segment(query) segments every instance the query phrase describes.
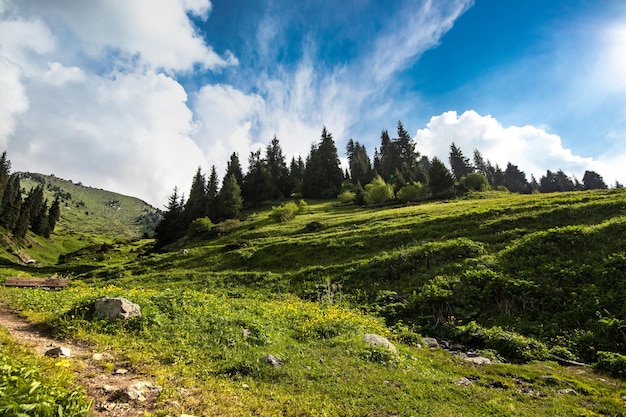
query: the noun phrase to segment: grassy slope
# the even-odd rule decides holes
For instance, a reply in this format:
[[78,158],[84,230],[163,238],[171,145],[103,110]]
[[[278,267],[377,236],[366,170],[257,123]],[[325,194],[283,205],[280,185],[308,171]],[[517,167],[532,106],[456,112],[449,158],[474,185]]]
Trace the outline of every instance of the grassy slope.
[[[0,247],[0,261],[17,264],[29,258],[37,260],[39,267],[53,265],[57,262],[59,255],[76,251],[90,245],[137,239],[145,233],[151,233],[157,220],[156,209],[139,199],[108,191],[85,186],[55,177],[28,173],[22,174],[21,185],[25,192],[40,184],[45,184],[44,193],[50,204],[59,192],[61,196],[61,217],[51,238],[47,240],[30,233],[26,240],[18,241],[0,231],[3,243]],[[34,268],[22,268],[25,275]]]
[[[336,304],[365,306],[392,321],[402,319],[419,331],[458,313],[457,319],[509,325],[526,332],[530,327],[547,337],[559,336],[554,329],[583,317],[554,317],[553,310],[568,302],[582,312],[618,315],[623,307],[619,275],[624,249],[623,231],[626,195],[621,191],[522,196],[497,193],[467,200],[368,210],[311,202],[310,212],[281,225],[271,221],[263,208],[227,235],[207,241],[185,242],[189,254],[145,254],[144,242],[98,247],[70,258],[60,268],[76,271],[77,282],[65,292],[48,292],[1,289],[0,295],[61,333],[115,348],[134,367],[155,376],[166,388],[162,400],[175,399],[183,405],[172,411],[206,415],[516,415],[623,415],[625,385],[587,369],[567,369],[550,362],[522,365],[502,364],[482,367],[470,366],[442,351],[422,349],[403,343],[418,339],[409,328],[396,326],[391,332],[382,321]],[[146,316],[140,322],[113,326],[89,319],[88,301],[102,295],[123,295],[140,304]],[[365,345],[361,338],[366,331],[388,335],[400,349],[397,357]],[[285,358],[284,368],[267,367],[257,359],[268,352]],[[308,232],[306,226],[315,220],[324,226],[318,232]],[[194,395],[181,395],[176,386],[189,386]],[[545,317],[556,320],[554,328],[539,330],[537,322],[551,328]],[[290,293],[312,300],[324,300],[323,304],[295,299]],[[242,338],[241,328],[252,330],[250,338]],[[612,284],[616,294],[599,294]],[[592,322],[579,324],[597,332]],[[87,263],[96,269],[86,271],[79,269]],[[471,385],[457,383],[464,376]],[[577,394],[563,394],[572,388]]]

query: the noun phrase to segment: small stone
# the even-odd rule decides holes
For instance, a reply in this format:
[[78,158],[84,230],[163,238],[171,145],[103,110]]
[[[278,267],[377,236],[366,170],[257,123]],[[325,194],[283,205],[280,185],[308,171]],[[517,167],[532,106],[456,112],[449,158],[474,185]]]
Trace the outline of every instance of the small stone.
[[439,343],[438,343],[437,339],[428,337],[424,338],[422,338],[422,342],[427,346],[430,348],[435,348],[440,347]]
[[574,389],[568,388],[566,389],[557,390],[557,394],[564,395],[577,395],[577,393]]
[[92,360],[97,361],[103,361],[107,360],[108,361],[113,360],[113,356],[111,354],[107,353],[94,353],[92,357]]
[[474,357],[464,357],[463,359],[468,362],[478,365],[488,365],[492,363],[490,359],[480,356],[476,356]]
[[194,417],[196,416],[185,414],[181,414],[180,417]]
[[473,382],[471,380],[466,377],[463,377],[455,381],[454,382],[455,385],[464,386],[469,386],[473,385]]
[[242,386],[243,389],[249,389],[249,385],[245,383],[243,383]]
[[124,368],[117,368],[113,373],[116,375],[123,375],[129,372],[128,371],[128,370]]
[[262,357],[261,356],[260,360],[269,364],[274,367],[278,367],[283,365],[284,361],[280,358],[273,355],[266,355]]
[[106,393],[111,393],[115,390],[113,386],[106,384],[108,385],[103,385],[100,389]]
[[119,318],[121,318],[125,320],[134,317],[141,317],[141,311],[139,305],[135,304],[124,298],[117,298],[105,297],[95,301],[94,308],[94,314],[97,318],[113,320]]
[[54,357],[64,357],[68,358],[71,357],[71,351],[69,348],[61,347],[55,347],[45,352],[45,356]]

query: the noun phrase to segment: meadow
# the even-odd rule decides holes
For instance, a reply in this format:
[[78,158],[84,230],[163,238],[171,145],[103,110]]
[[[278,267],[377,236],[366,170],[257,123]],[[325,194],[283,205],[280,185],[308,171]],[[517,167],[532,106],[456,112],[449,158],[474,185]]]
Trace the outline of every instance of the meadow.
[[[0,288],[0,299],[60,337],[78,339],[112,351],[128,368],[152,378],[162,387],[159,415],[284,415],[359,416],[363,415],[564,416],[624,415],[626,387],[622,381],[626,342],[623,330],[626,304],[625,269],[626,191],[604,191],[525,195],[493,192],[473,194],[459,200],[373,208],[338,205],[330,201],[308,201],[307,211],[286,222],[277,222],[271,217],[272,205],[257,207],[240,219],[205,230],[190,230],[186,238],[159,254],[151,250],[151,239],[122,241],[111,236],[62,254],[57,263],[32,268],[9,266],[1,271],[4,276],[55,273],[72,277],[70,288],[60,291]],[[100,296],[122,296],[142,306],[143,318],[111,323],[92,318],[92,302]],[[461,342],[494,360],[492,365],[473,365],[445,350],[422,347],[423,336]],[[397,353],[365,343],[363,336],[369,332],[387,337],[399,349]],[[572,368],[558,365],[550,354],[598,365]],[[269,354],[282,358],[283,366],[273,367],[260,358]]]

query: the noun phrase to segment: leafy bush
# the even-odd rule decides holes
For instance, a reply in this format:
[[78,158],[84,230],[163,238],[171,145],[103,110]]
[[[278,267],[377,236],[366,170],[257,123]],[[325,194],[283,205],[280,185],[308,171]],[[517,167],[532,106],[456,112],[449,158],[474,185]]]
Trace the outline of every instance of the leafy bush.
[[[10,356],[0,353],[0,414],[4,416],[26,417],[31,416],[36,417],[71,416],[76,417],[88,415],[90,404],[82,390],[73,390],[65,388],[61,377],[57,382],[42,378],[37,365],[30,363],[25,363]],[[66,361],[60,361],[56,363],[59,368],[63,368],[70,364]],[[60,374],[64,369],[60,369]]]
[[610,374],[614,376],[622,378],[626,378],[626,356],[616,353],[602,351],[597,352],[597,362],[595,366],[597,369]]
[[307,203],[302,199],[300,199],[297,204],[298,211],[297,209],[297,214],[302,214],[306,213],[309,209],[309,207]]
[[413,182],[415,183],[408,184],[403,187],[399,190],[397,194],[397,198],[403,202],[417,201],[420,197],[424,196],[426,192],[426,188],[419,182]]
[[241,225],[240,221],[236,219],[229,219],[221,222],[215,225],[212,229],[212,235],[217,236],[222,236],[228,234]]
[[317,221],[312,221],[314,222],[307,223],[307,224],[304,229],[307,232],[316,232],[321,230],[325,227],[324,226],[321,222]]
[[364,199],[367,204],[379,204],[393,199],[394,195],[393,186],[386,184],[384,180],[379,176],[375,177],[370,183],[365,186],[365,194]]
[[203,238],[210,237],[213,229],[214,225],[210,219],[206,217],[193,220],[189,227],[187,231],[187,236],[190,238]]
[[343,204],[348,204],[354,202],[356,199],[356,193],[351,191],[344,191],[337,196],[338,200]]
[[271,212],[269,216],[277,222],[285,222],[293,219],[300,210],[299,206],[293,202],[282,203],[280,206],[273,206]]
[[466,188],[471,191],[485,191],[489,189],[489,184],[487,179],[484,175],[477,173],[471,173],[461,179],[461,184]]

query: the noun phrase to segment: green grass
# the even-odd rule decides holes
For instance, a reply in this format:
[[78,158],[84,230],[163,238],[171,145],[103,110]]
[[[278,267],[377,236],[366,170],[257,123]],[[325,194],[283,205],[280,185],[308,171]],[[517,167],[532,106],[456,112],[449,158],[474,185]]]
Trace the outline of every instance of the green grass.
[[[271,218],[272,203],[245,214],[233,231],[210,239],[187,238],[162,253],[150,252],[151,241],[93,240],[43,267],[46,272],[70,274],[72,282],[69,289],[58,292],[0,289],[2,299],[48,325],[54,333],[114,348],[135,369],[154,377],[163,387],[163,407],[173,399],[184,405],[166,412],[202,415],[559,415],[565,416],[624,415],[624,383],[588,368],[565,369],[551,362],[532,360],[546,357],[547,349],[594,363],[600,351],[614,352],[613,356],[599,354],[605,371],[620,375],[626,339],[623,333],[626,301],[626,240],[626,191],[611,190],[541,195],[478,193],[460,200],[370,209],[308,200],[308,211],[282,223]],[[415,347],[421,335],[460,340],[490,350],[488,354],[527,364],[469,365],[446,352]],[[121,295],[141,305],[145,317],[126,324],[109,324],[90,318],[89,302],[103,295]],[[399,349],[398,356],[365,345],[362,334],[371,332],[388,336]],[[284,358],[285,366],[273,369],[258,360],[268,353]],[[20,272],[10,267],[0,271],[5,277]],[[186,386],[194,395],[183,395],[175,387]],[[249,338],[243,338],[242,328],[250,330]],[[459,383],[464,376],[471,384]]]

